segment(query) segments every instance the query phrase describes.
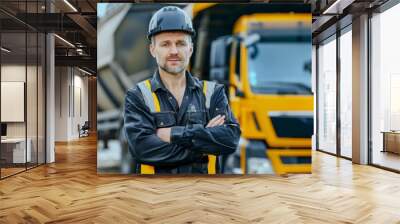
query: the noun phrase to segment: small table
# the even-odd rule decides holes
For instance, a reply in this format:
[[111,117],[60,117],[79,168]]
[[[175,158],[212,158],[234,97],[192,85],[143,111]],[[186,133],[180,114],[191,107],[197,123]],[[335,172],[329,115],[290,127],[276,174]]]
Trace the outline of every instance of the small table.
[[384,131],[380,133],[383,133],[383,151],[381,152],[390,152],[398,154],[400,154],[400,131]]

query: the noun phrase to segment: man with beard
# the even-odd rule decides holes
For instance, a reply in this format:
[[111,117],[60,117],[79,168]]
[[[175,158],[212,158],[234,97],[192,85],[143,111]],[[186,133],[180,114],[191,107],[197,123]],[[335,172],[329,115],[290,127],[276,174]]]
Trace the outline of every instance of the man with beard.
[[208,81],[201,81],[189,73],[186,69],[193,51],[192,38],[195,34],[191,20],[185,12],[178,7],[168,6],[160,9],[153,16],[149,24],[148,38],[151,42],[149,47],[151,55],[155,58],[158,66],[152,78],[139,83],[134,87],[128,90],[125,100],[124,127],[130,151],[135,161],[136,172],[143,174],[188,174],[197,173],[214,174],[220,172],[220,155],[226,155],[235,152],[240,136],[240,128],[231,111],[225,94],[223,85]]

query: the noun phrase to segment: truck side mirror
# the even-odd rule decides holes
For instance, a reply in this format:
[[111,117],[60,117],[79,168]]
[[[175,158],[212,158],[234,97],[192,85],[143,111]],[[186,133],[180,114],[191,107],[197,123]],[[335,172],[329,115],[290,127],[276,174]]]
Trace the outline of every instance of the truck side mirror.
[[232,41],[232,37],[228,35],[229,36],[223,36],[218,38],[211,43],[210,68],[210,80],[214,80],[225,85],[229,85],[229,62],[231,45]]
[[235,95],[238,97],[244,97],[245,96],[244,92],[240,90],[237,88],[235,88]]

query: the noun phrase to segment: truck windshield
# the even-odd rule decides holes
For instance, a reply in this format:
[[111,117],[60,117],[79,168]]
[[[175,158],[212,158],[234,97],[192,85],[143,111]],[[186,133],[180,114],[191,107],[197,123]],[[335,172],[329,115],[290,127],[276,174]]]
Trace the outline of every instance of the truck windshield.
[[263,94],[284,94],[307,95],[312,94],[311,89],[311,51],[312,45],[308,38],[299,39],[287,38],[269,38],[266,40],[260,39],[260,40],[247,46],[248,52],[248,72],[250,85],[253,92]]

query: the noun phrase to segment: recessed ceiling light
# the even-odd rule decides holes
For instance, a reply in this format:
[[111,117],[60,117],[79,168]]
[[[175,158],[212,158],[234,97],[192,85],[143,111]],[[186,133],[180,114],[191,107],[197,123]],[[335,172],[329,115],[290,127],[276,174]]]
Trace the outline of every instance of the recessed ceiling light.
[[78,71],[79,70],[84,73],[90,76],[93,75],[91,73],[78,67]]
[[322,14],[325,15],[333,14],[334,15],[342,14],[344,9],[346,8],[354,2],[356,0],[336,0],[325,10],[324,11]]
[[10,53],[12,51],[4,47],[1,47],[1,51],[3,51],[7,53]]
[[69,0],[64,0],[64,1],[73,11],[78,12],[78,10],[69,2],[67,1]]
[[56,34],[53,35],[68,45],[74,48],[75,48],[75,45],[74,45],[65,39],[60,36]]

